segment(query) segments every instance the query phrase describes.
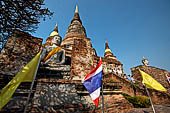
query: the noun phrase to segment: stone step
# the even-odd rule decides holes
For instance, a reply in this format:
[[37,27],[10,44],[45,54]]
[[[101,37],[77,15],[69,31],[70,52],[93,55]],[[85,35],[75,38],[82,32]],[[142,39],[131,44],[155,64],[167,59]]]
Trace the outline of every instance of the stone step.
[[53,66],[41,66],[40,65],[39,70],[47,70],[60,71],[70,71],[70,65],[57,65]]

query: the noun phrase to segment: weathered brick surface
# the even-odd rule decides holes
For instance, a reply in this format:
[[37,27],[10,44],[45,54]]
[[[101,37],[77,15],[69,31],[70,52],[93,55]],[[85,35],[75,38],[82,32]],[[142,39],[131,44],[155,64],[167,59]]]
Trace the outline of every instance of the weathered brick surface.
[[[163,105],[165,104],[161,105],[154,105],[155,111],[157,113],[169,113],[170,111],[170,106],[167,104]],[[125,113],[153,113],[153,111],[151,107],[149,108],[135,108],[131,110],[128,112]]]
[[10,37],[0,55],[0,80],[1,84],[0,85],[0,89],[4,87],[9,81],[10,80],[11,80],[13,76],[17,74],[21,69],[23,67],[40,51],[41,44],[43,39],[34,37],[29,34],[25,32],[17,31],[15,31],[11,37]]
[[130,84],[132,83],[121,76],[116,75],[112,73],[108,74],[105,74],[104,77],[104,81],[107,82],[119,82],[121,85],[122,89],[121,89],[123,93],[130,94],[128,95],[135,96],[135,93],[132,85]]
[[[142,82],[137,80],[135,84],[130,82],[122,77],[111,73],[109,74],[104,75],[104,81],[107,82],[119,82],[121,84],[122,88],[122,92],[128,94],[132,96],[147,96],[147,94],[144,88],[143,89]],[[152,89],[148,89],[150,93],[152,100],[154,104],[170,104],[170,96],[169,89],[170,89],[167,85],[167,88],[166,85],[168,83],[165,83],[164,88],[165,86],[167,90],[168,90],[167,92],[163,92]],[[139,72],[138,71],[137,69],[134,73],[133,71],[132,74],[135,73],[134,77],[135,79],[135,76],[141,76]],[[156,68],[153,68],[155,69],[159,69],[156,71],[160,72],[158,71],[163,71],[165,74],[166,72],[167,71]],[[152,71],[152,67],[151,66],[150,71]],[[165,78],[165,82],[167,80],[167,78]],[[148,66],[147,68],[149,68]],[[162,82],[161,84],[163,84]],[[139,74],[136,74],[137,73]]]
[[[142,75],[141,77],[139,70],[137,69],[139,69],[149,74],[150,75],[156,80],[164,86],[167,90],[167,92],[163,92],[152,89],[148,89],[149,91],[153,102],[157,104],[170,104],[170,89],[166,75],[167,77],[168,73],[166,70],[165,70],[150,66],[141,65],[133,68],[131,68],[131,69],[133,77],[137,80],[141,82],[140,83],[142,82]],[[145,89],[143,88],[142,84],[140,84],[137,89],[139,89],[135,92],[138,93],[135,95],[146,95]]]
[[[133,105],[126,100],[121,94],[117,94],[119,95],[105,95],[104,98],[104,111],[107,113],[122,113],[127,112],[133,108]],[[99,113],[102,111],[102,102],[100,101],[99,109],[98,107],[96,110],[96,112]],[[102,98],[99,99],[102,100]]]
[[169,73],[165,70],[150,66],[140,65],[141,66],[136,66],[138,67],[131,68],[132,74],[134,78],[135,79],[139,81],[142,81],[142,77],[139,72],[138,69],[140,69],[145,72],[152,76],[152,77],[160,83],[166,88],[169,88],[169,86],[168,82],[167,77]]
[[71,74],[70,76],[74,78],[72,79],[77,79],[82,80],[84,76],[85,76],[92,70],[93,66],[93,52],[92,48],[87,47],[86,41],[82,39],[81,40],[79,39],[80,40],[75,40],[75,46],[73,48],[71,59]]

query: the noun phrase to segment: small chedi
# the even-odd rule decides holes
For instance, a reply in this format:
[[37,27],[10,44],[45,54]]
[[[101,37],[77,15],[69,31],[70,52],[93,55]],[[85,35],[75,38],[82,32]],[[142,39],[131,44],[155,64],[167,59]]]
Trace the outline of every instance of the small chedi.
[[[26,111],[32,113],[43,113],[47,112],[54,113],[74,113],[85,112],[89,113],[102,112],[102,99],[100,96],[99,106],[96,108],[90,97],[89,93],[86,90],[81,81],[98,63],[100,58],[97,54],[91,43],[91,39],[87,37],[86,31],[79,16],[78,8],[76,5],[76,8],[73,19],[72,19],[65,36],[63,40],[58,31],[58,26],[57,23],[50,36],[46,39],[46,43],[42,45],[42,39],[34,37],[26,33],[19,31],[15,31],[6,44],[5,48],[3,50],[0,55],[0,63],[1,67],[0,76],[0,90],[20,71],[22,67],[30,61],[40,50],[42,50],[41,61],[38,70],[33,88],[29,102]],[[118,60],[109,47],[108,43],[109,42],[105,41],[105,48],[104,57],[102,57],[103,67],[103,83],[104,105],[104,109],[106,113],[120,113],[127,112],[133,108],[132,104],[122,96],[122,92],[133,96],[137,95],[140,96],[146,95],[146,93],[141,85],[134,87],[128,83],[130,83],[124,76],[123,68],[123,64]],[[23,113],[26,103],[27,98],[30,91],[30,87],[31,83],[25,83],[23,82],[17,89],[9,102],[0,112],[11,112]],[[138,66],[131,69],[135,81],[141,81],[139,73],[138,68],[147,72],[153,76],[154,73],[159,82],[163,83],[163,86],[167,88],[169,92],[169,87],[166,81],[166,71],[156,68],[150,66],[146,65]],[[152,91],[151,95],[155,104],[161,102],[166,104],[170,102],[170,97],[168,93],[164,93],[153,90]],[[157,76],[157,72],[162,76]],[[153,70],[153,74],[151,73]],[[164,80],[161,82],[160,80]],[[155,95],[153,94],[158,93]]]

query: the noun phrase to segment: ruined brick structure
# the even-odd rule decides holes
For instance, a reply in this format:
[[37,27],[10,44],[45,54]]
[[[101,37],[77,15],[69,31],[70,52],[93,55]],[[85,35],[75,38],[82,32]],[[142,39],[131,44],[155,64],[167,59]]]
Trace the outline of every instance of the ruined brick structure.
[[117,57],[115,56],[114,56],[108,45],[107,41],[105,41],[105,51],[103,61],[103,66],[104,64],[103,69],[104,74],[114,73],[116,75],[123,76],[124,75],[123,70],[123,64],[115,58]]
[[[36,79],[31,96],[30,101],[28,105],[27,112],[32,112],[36,113],[43,112],[89,112],[100,112],[102,107],[101,106],[101,100],[98,108],[96,109],[88,93],[82,84],[81,80],[88,73],[96,66],[100,58],[97,54],[95,49],[92,46],[90,38],[87,37],[86,31],[82,24],[78,11],[78,6],[76,9],[74,16],[63,40],[62,39],[61,47],[65,50],[66,54],[65,63],[58,65],[45,65],[41,62],[37,74]],[[39,52],[41,47],[45,47],[50,45],[52,40],[54,36],[61,37],[58,32],[58,26],[56,26],[50,35],[46,40],[45,44],[41,45],[42,39],[32,37],[26,33],[24,37],[21,40],[20,35],[22,34],[24,35],[24,32],[16,33],[8,41],[5,48],[1,54],[1,64],[5,67],[1,69],[3,74],[5,72],[7,73],[1,77],[3,81],[5,77],[8,77],[7,82],[5,82],[1,89],[7,84],[18,71],[27,63]],[[128,111],[132,106],[121,94],[121,84],[118,82],[114,82],[110,83],[104,81],[104,90],[105,106],[106,112],[124,111]],[[30,83],[22,83],[16,91],[13,97],[9,103],[5,106],[2,112],[23,112],[26,103],[26,99],[29,93]],[[117,76],[117,75],[121,76],[123,73],[122,63],[120,63],[112,53],[108,46],[106,41],[106,48],[105,55],[103,58],[102,56],[104,73],[106,74],[113,73]],[[11,79],[6,71],[11,72],[10,70],[6,69],[6,66],[3,57],[7,57],[15,53],[18,55],[16,58],[20,57],[20,59],[14,59],[20,63],[24,63],[24,65],[12,64],[13,60],[10,59],[9,62],[5,62],[11,67],[8,68],[17,67],[18,65],[18,69],[13,73]],[[18,45],[13,42],[9,41],[15,39],[16,42],[23,42]],[[24,58],[26,61],[19,60]],[[6,55],[10,50],[12,52]],[[121,107],[120,105],[115,103],[120,103]],[[118,109],[115,109],[117,105]]]
[[[8,84],[9,81],[26,65],[40,50],[42,43],[42,39],[40,38],[34,37],[27,33],[16,30],[17,31],[14,31],[12,36],[10,37],[5,46],[1,52],[0,57],[0,89],[1,91],[3,87]],[[9,102],[4,108],[1,112],[18,112],[22,111],[23,113],[24,104],[25,106],[26,99],[28,96],[29,91],[31,83],[21,83],[21,84],[17,89],[14,94],[12,99]],[[33,94],[35,90],[33,87]]]
[[[169,85],[167,77],[169,73],[165,70],[154,67],[152,66],[141,65],[131,68],[132,76],[133,74],[134,79],[140,83],[142,82],[142,78],[140,74],[139,69],[149,74],[150,75],[162,85],[167,89],[167,92],[163,92],[152,89],[148,89],[150,92],[151,97],[153,102],[157,104],[170,104],[170,83]],[[143,85],[141,83],[137,88],[135,94],[136,92],[136,95],[146,95],[145,89],[141,86]],[[131,92],[130,96],[131,95],[132,95],[134,94],[131,94],[135,92]]]
[[6,44],[6,45],[1,52],[0,57],[0,78],[4,78],[2,79],[4,80],[0,79],[0,84],[1,82],[0,86],[1,90],[9,81],[9,79],[12,79],[17,73],[23,67],[40,51],[42,40],[41,38],[34,37],[27,33],[16,30],[17,31],[14,31],[12,36],[9,39]]
[[[64,113],[95,112],[101,112],[102,108],[100,100],[98,108],[96,108],[91,99],[88,93],[84,87],[81,81],[83,77],[89,73],[98,63],[100,59],[92,45],[90,38],[87,37],[86,31],[79,16],[78,8],[76,5],[76,10],[73,18],[67,30],[66,34],[61,43],[61,47],[65,50],[65,63],[61,64],[46,65],[41,62],[39,66],[29,104],[28,105],[27,112],[38,113],[48,112],[53,113]],[[61,38],[58,31],[58,26],[56,25],[50,36],[46,39],[46,43],[42,45],[42,39],[34,37],[27,33],[19,31],[14,32],[12,37],[10,37],[4,49],[0,55],[0,78],[1,82],[0,87],[1,89],[20,71],[22,67],[30,61],[40,50],[40,49],[50,45],[52,39],[56,36]],[[105,113],[115,113],[128,112],[133,106],[122,96],[122,92],[134,96],[134,94],[139,95],[146,95],[142,87],[137,87],[135,92],[133,87],[128,83],[131,83],[122,76],[124,75],[123,68],[123,64],[119,61],[117,59],[110,49],[107,41],[105,41],[105,48],[104,57],[102,57],[103,67],[103,73],[104,95]],[[22,83],[17,89],[12,98],[9,102],[3,109],[0,113],[7,112],[19,112],[23,113],[28,95],[30,86],[30,83]],[[169,98],[167,94],[163,93],[168,98],[164,101],[168,103]],[[133,68],[132,73],[136,73]],[[158,99],[153,102],[160,101]],[[135,79],[140,80],[138,77]],[[160,73],[165,74],[166,72]]]
[[[63,40],[61,45],[66,51],[66,55],[67,57],[71,57],[71,74],[70,76],[77,80],[82,80],[83,77],[95,66],[96,66],[99,60],[99,58],[97,55],[96,51],[92,46],[90,38],[87,37],[86,31],[79,16],[78,10],[77,7],[73,18],[68,28],[65,36]],[[109,47],[106,41],[105,55],[102,59],[103,61],[103,65],[104,73],[111,73],[113,72],[117,74],[119,73],[120,76],[123,75],[123,70],[122,63],[118,61],[109,48]]]

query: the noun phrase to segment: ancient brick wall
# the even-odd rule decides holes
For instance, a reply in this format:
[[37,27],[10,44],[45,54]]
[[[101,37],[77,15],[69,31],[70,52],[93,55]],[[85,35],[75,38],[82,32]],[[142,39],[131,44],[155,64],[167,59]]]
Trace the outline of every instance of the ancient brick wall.
[[[105,95],[104,98],[104,112],[107,113],[125,113],[129,111],[129,110],[133,108],[133,105],[120,94],[115,94],[113,95]],[[102,111],[102,97],[100,97],[100,99],[99,106],[96,110],[97,113],[101,113]]]
[[84,76],[86,76],[93,68],[93,60],[94,50],[92,48],[88,47],[88,45],[86,41],[82,39],[76,39],[78,40],[74,40],[75,44],[73,47],[73,49],[71,57],[71,74],[70,76],[74,78],[72,79],[82,80]]
[[2,89],[13,77],[15,75],[20,71],[22,67],[23,67],[39,52],[41,47],[42,40],[43,39],[34,37],[29,34],[25,32],[17,31],[15,31],[11,37],[10,37],[0,55],[0,80],[1,84],[0,85],[0,89]]
[[[101,112],[102,108],[102,96],[100,96],[99,102],[99,106],[95,109],[95,106],[89,94],[84,87],[80,80],[75,81],[77,80],[71,81],[73,80],[56,79],[52,78],[48,79],[41,79],[41,78],[37,80],[36,91],[32,100],[30,104],[29,103],[28,111],[35,113],[44,112],[77,112],[77,113],[81,112],[85,112],[90,113],[95,110],[97,111],[94,112]],[[133,108],[132,104],[127,101],[121,94],[122,93],[115,92],[113,91],[119,87],[118,84],[108,84],[106,83],[104,87],[104,98],[105,112],[108,113],[121,112],[125,112]],[[109,90],[106,88],[108,87],[112,88]]]
[[[137,83],[133,83],[125,79],[124,78],[111,73],[109,74],[104,75],[104,81],[107,82],[119,82],[121,84],[122,88],[122,90],[121,88],[122,92],[132,96],[147,96],[147,94],[144,88],[143,87],[141,82],[137,81],[135,82]],[[162,92],[152,89],[148,89],[150,93],[152,100],[154,104],[170,104],[170,103],[169,88],[167,92]]]
[[120,83],[120,84],[122,88],[121,90],[122,92],[132,96],[135,96],[135,93],[133,88],[130,82],[122,77],[122,76],[115,75],[114,73],[109,73],[111,74],[105,74],[104,77],[104,81],[107,82],[112,82],[110,83],[114,82],[112,83],[116,82]]
[[[7,42],[4,49],[2,51],[0,55],[0,89],[1,91],[3,87],[8,84],[8,83],[30,60],[40,51],[42,40],[41,38],[36,38],[25,32],[18,31],[14,31],[14,32]],[[16,90],[13,96],[7,105],[4,107],[2,112],[8,112],[8,113],[17,111],[17,113],[22,112],[23,112],[24,107],[26,100],[26,96],[27,98],[30,86],[30,83],[21,83],[21,84]],[[35,91],[34,87],[33,90]]]
[[[142,76],[140,74],[139,69],[149,74],[150,75],[156,80],[164,86],[167,90],[167,92],[158,91],[153,89],[148,89],[149,91],[153,102],[159,104],[169,104],[170,102],[170,87],[168,83],[166,75],[167,77],[168,73],[166,70],[165,70],[150,66],[141,65],[133,68],[131,68],[131,70],[134,80],[135,79],[141,82],[142,80]],[[145,91],[143,87],[142,84],[140,84],[137,89],[136,93],[138,94],[136,95],[141,95],[142,93],[140,93],[143,89],[143,92],[145,92],[145,93],[143,93],[144,94],[146,95],[146,93]]]
[[168,83],[167,76],[169,75],[168,71],[154,67],[150,66],[141,65],[133,68],[131,68],[131,70],[134,80],[135,79],[139,81],[142,81],[142,76],[141,76],[139,71],[137,70],[139,69],[149,74],[150,75],[156,80],[160,83],[166,88],[169,89],[170,87],[170,85]]

